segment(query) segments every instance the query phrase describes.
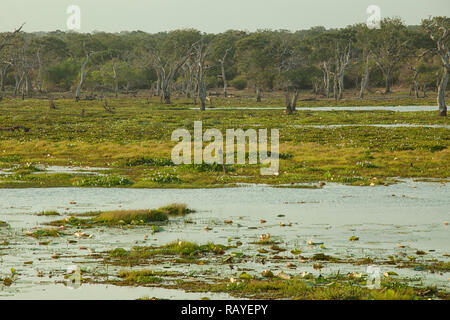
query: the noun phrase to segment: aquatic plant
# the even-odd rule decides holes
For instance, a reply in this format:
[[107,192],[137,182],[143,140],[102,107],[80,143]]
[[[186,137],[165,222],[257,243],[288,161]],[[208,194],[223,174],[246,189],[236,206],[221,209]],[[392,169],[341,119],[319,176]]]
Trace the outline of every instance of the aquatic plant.
[[87,187],[107,187],[124,186],[128,186],[133,185],[133,181],[132,181],[125,177],[110,175],[106,175],[108,176],[90,176],[77,181],[74,183],[76,186]]

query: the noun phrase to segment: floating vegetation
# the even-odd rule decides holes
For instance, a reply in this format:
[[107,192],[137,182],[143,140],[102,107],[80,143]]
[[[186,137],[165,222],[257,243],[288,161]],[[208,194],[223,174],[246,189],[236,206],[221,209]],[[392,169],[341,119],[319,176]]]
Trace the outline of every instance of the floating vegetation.
[[163,230],[156,224],[166,223],[169,219],[169,216],[183,216],[196,211],[191,209],[185,204],[174,203],[157,209],[131,210],[120,210],[101,212],[90,212],[82,214],[78,214],[59,220],[49,222],[48,225],[59,226],[85,227],[90,228],[96,226],[123,226],[127,225],[132,226],[152,225],[152,232],[159,232]]
[[27,231],[26,234],[28,236],[34,237],[34,238],[53,237],[58,237],[60,236],[60,232],[56,229],[45,228],[43,229],[39,229],[32,231]]
[[134,247],[130,250],[126,250],[122,248],[117,248],[108,252],[108,257],[105,258],[108,263],[123,265],[138,265],[144,263],[149,259],[159,256],[176,256],[181,257],[175,262],[180,263],[192,263],[195,258],[199,264],[199,259],[207,254],[220,255],[224,254],[228,247],[212,243],[208,243],[204,245],[199,245],[192,242],[184,241],[178,240],[159,247],[140,247],[138,246]]
[[179,288],[193,292],[221,292],[230,294],[235,297],[241,298],[264,299],[290,299],[313,300],[409,300],[428,299],[432,297],[438,297],[445,298],[446,294],[438,291],[434,288],[416,288],[408,285],[404,282],[390,278],[384,278],[381,282],[381,289],[371,289],[365,286],[366,282],[366,277],[344,277],[339,275],[326,277],[322,276],[314,277],[310,274],[300,277],[292,277],[280,272],[278,277],[268,277],[264,280],[254,279],[249,275],[245,274],[243,281],[235,281],[232,277],[232,281],[220,280],[213,283],[194,281],[181,281],[177,282],[176,286],[165,286],[171,288]]
[[0,220],[0,227],[9,227],[9,224],[6,222]]
[[114,225],[133,224],[137,225],[142,223],[142,225],[154,222],[164,222],[168,220],[167,215],[163,212],[159,210],[117,210],[119,211],[102,212],[98,217],[92,218],[101,225]]
[[129,186],[134,185],[132,181],[125,177],[116,176],[112,175],[102,176],[91,176],[78,180],[74,184],[75,186],[86,187],[108,187],[125,186]]
[[193,213],[196,211],[189,208],[188,208],[187,204],[181,203],[174,203],[157,209],[159,210],[167,215],[172,216],[185,216],[186,214]]

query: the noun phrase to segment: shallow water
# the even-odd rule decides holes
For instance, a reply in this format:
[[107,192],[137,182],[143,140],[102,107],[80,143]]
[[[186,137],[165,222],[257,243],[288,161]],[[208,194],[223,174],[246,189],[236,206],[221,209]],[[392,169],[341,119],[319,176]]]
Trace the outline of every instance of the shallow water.
[[[448,254],[450,240],[448,226],[443,224],[450,219],[450,185],[443,183],[416,182],[409,180],[392,186],[356,187],[330,183],[322,189],[274,188],[262,185],[251,185],[239,188],[211,189],[118,189],[88,188],[0,189],[0,220],[8,222],[11,226],[11,231],[0,230],[0,240],[9,239],[11,243],[5,248],[0,247],[0,276],[7,274],[12,267],[18,270],[19,278],[13,286],[0,289],[0,298],[12,298],[23,297],[29,299],[40,297],[45,287],[50,297],[57,295],[60,290],[65,289],[64,298],[78,298],[80,292],[55,285],[55,281],[64,281],[64,275],[69,265],[78,264],[92,269],[103,268],[89,254],[121,247],[128,248],[137,245],[159,245],[180,239],[201,243],[212,242],[226,245],[229,238],[240,240],[244,244],[233,251],[252,255],[256,247],[250,243],[257,240],[261,234],[269,233],[284,246],[290,248],[300,248],[306,256],[319,252],[338,257],[366,257],[379,258],[394,254],[411,255],[417,250],[425,250],[427,259],[435,258],[441,261],[449,261],[443,254]],[[57,218],[32,215],[45,210],[56,210],[67,215],[74,213],[99,210],[156,208],[174,202],[184,202],[198,211],[188,217],[195,223],[191,224],[183,223],[182,218],[173,220],[162,232],[151,235],[148,228],[124,229],[86,230],[93,238],[77,239],[77,244],[68,244],[68,237],[53,239],[49,246],[39,246],[37,240],[24,235],[25,231],[40,224]],[[132,299],[147,296],[196,299],[181,291],[173,290],[168,292],[155,288],[126,289],[112,286],[105,287],[83,287],[87,292],[85,298],[102,297],[106,293],[126,299]],[[400,269],[395,271],[405,277],[419,277],[426,283],[449,289],[449,275],[408,269]],[[328,264],[321,272],[364,272],[367,266],[339,265]],[[170,264],[154,268],[168,268],[188,273],[209,270],[213,266],[182,266]],[[271,264],[259,265],[253,261],[247,261],[246,266],[260,273],[261,269],[272,268],[293,274],[283,265]],[[226,265],[215,266],[216,277],[236,277],[236,271],[230,271]],[[309,264],[299,266],[295,273],[307,272],[318,273]],[[309,240],[325,243],[326,249],[306,245]],[[57,251],[62,257],[56,260],[49,257]],[[355,234],[361,240],[354,242],[347,240]],[[36,277],[36,269],[44,273],[43,277]],[[234,220],[232,225],[224,224],[225,219]],[[27,261],[34,261],[33,265],[23,265]],[[293,225],[281,227],[280,222]],[[266,224],[261,224],[260,219],[268,220]],[[211,231],[205,231],[204,226],[211,227]],[[88,250],[81,250],[79,246],[86,246]],[[399,250],[397,243],[406,247]],[[390,266],[382,272],[395,269]]]
[[[438,106],[345,106],[333,107],[329,107],[297,107],[297,111],[379,111],[377,110],[385,111],[406,112],[429,111],[438,111]],[[216,108],[206,108],[206,110],[214,111],[215,110],[285,110],[285,107],[218,107]],[[200,108],[188,108],[193,110],[197,110]]]

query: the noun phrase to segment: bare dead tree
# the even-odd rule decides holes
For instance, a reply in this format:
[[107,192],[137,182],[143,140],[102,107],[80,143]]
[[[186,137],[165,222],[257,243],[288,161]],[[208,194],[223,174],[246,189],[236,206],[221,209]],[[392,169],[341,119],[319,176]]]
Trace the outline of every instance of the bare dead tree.
[[345,71],[347,68],[350,62],[351,54],[351,42],[350,42],[343,48],[342,49],[338,42],[336,45],[336,68],[337,84],[339,92],[338,91],[337,99],[340,100],[343,98],[344,86],[344,79]]
[[[12,41],[21,31],[24,25],[24,22],[20,27],[16,29],[12,32],[4,34],[0,37],[0,54],[2,53],[3,49],[4,49],[9,46],[13,46],[13,41]],[[5,78],[8,71],[12,66],[12,65],[11,61],[0,61],[0,88],[1,92],[5,92]],[[4,67],[1,66],[3,65]]]
[[369,80],[369,72],[370,57],[370,53],[366,55],[364,65],[364,69],[361,81],[361,85],[360,94],[359,98],[362,99],[364,98],[365,93]]
[[324,94],[328,99],[330,95],[330,83],[331,75],[330,66],[331,62],[328,60],[329,61],[323,61],[320,66],[323,74],[323,82]]
[[87,66],[91,57],[94,53],[95,52],[91,51],[86,53],[86,57],[83,63],[81,64],[80,79],[79,83],[77,87],[75,96],[75,100],[77,103],[80,99],[81,94],[81,90],[86,78],[87,74]]
[[204,111],[206,107],[207,93],[207,74],[208,70],[211,66],[207,64],[206,60],[208,56],[209,52],[209,46],[203,41],[199,41],[194,47],[194,55],[196,72],[197,94],[199,98],[201,103],[200,110]]
[[160,95],[162,100],[167,104],[171,104],[171,97],[172,85],[176,76],[178,72],[189,58],[191,53],[191,49],[190,48],[184,56],[173,59],[163,59],[161,54],[155,50],[150,50],[151,63],[157,74],[158,80],[158,92]]
[[11,40],[13,40],[16,35],[21,32],[22,29],[24,25],[23,23],[19,28],[14,30],[13,32],[2,35],[2,37],[0,39],[0,53],[6,46],[10,46],[13,44]]
[[221,65],[221,76],[223,83],[224,89],[223,87],[223,92],[225,99],[228,95],[228,83],[225,71],[225,65],[226,59],[231,48],[227,48],[225,51],[224,55],[219,60],[219,61]]
[[449,75],[450,63],[449,38],[449,32],[450,18],[444,17],[436,17],[433,19],[428,19],[423,22],[423,26],[430,38],[434,43],[435,47],[434,49],[435,53],[439,56],[442,63],[442,73],[441,78],[438,84],[438,88],[437,101],[439,108],[439,113],[442,117],[447,115],[447,108],[445,100],[445,92],[447,87]]

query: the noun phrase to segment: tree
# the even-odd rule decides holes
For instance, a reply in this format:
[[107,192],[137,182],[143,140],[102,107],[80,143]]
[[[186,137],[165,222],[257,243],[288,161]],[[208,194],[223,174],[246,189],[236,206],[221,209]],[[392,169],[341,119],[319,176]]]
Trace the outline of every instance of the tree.
[[352,51],[352,43],[354,40],[354,34],[352,29],[343,29],[335,35],[336,40],[335,41],[335,71],[335,79],[337,79],[337,83],[339,91],[337,95],[335,93],[335,98],[339,100],[343,99],[344,87],[344,80],[345,72],[350,62]]
[[236,64],[235,57],[236,47],[236,43],[246,35],[244,32],[238,31],[230,30],[218,35],[214,37],[211,41],[211,52],[212,60],[217,62],[220,66],[220,73],[219,77],[222,79],[223,85],[223,92],[225,98],[228,94],[228,81],[230,74],[235,74],[236,72],[234,67]]
[[172,32],[158,42],[154,43],[147,49],[150,57],[150,62],[157,74],[158,80],[158,91],[161,90],[161,97],[167,105],[171,103],[171,93],[173,82],[179,71],[191,55],[192,49],[195,43],[200,39],[201,35],[198,31],[190,29],[186,30],[178,30]]
[[385,81],[385,93],[391,93],[392,78],[394,73],[399,67],[401,62],[408,54],[409,33],[406,27],[400,19],[396,18],[386,18],[380,22],[380,29],[374,29],[371,38],[372,39],[370,49],[378,66],[383,74]]
[[276,69],[274,63],[274,59],[275,51],[273,47],[273,33],[268,31],[263,31],[252,34],[240,40],[236,44],[238,67],[241,73],[245,75],[248,81],[252,82],[256,88],[257,94],[257,102],[261,102],[261,88],[272,88],[276,73]]
[[201,104],[200,110],[204,111],[206,106],[207,86],[207,72],[210,67],[207,62],[208,57],[210,49],[206,41],[203,37],[199,42],[194,45],[193,52],[194,59],[195,65],[198,96],[200,100]]
[[311,34],[306,36],[304,40],[305,41],[305,45],[309,47],[311,51],[311,62],[316,63],[322,72],[323,78],[323,91],[324,95],[328,98],[330,97],[330,84],[332,73],[333,63],[334,53],[333,55],[334,50],[333,46],[334,42],[334,36],[329,32],[325,32],[322,28],[320,30]]
[[438,87],[437,101],[439,108],[439,113],[442,117],[447,115],[447,108],[445,100],[445,93],[448,83],[450,63],[449,40],[450,18],[446,17],[435,17],[433,18],[422,20],[422,28],[429,36],[434,45],[433,51],[439,56],[442,64],[442,72]]
[[79,81],[75,93],[75,101],[78,102],[81,96],[81,90],[84,84],[87,75],[90,70],[89,65],[90,61],[97,55],[99,60],[95,62],[98,63],[100,62],[102,58],[102,53],[105,53],[105,47],[98,38],[90,34],[82,34],[68,33],[66,36],[66,40],[68,44],[68,49],[72,58],[78,60],[80,64],[80,68]]
[[372,29],[368,28],[366,24],[359,24],[355,26],[356,34],[356,47],[359,52],[359,60],[362,65],[362,73],[361,78],[360,93],[359,98],[363,99],[365,95],[365,92],[369,83],[370,71],[371,59],[372,51],[371,53],[370,43],[372,35]]
[[20,33],[24,25],[23,23],[19,28],[16,29],[12,32],[1,35],[0,40],[0,88],[1,92],[5,92],[5,78],[8,71],[13,65],[10,59],[8,59],[8,55],[4,52],[6,48],[13,45],[13,41],[16,36]]
[[38,70],[37,80],[38,84],[38,89],[41,94],[43,90],[44,82],[47,66],[58,61],[62,58],[67,58],[69,55],[66,42],[61,38],[50,34],[39,38],[33,39],[33,45],[36,49],[36,55]]
[[285,98],[286,114],[291,115],[295,112],[297,100],[299,95],[302,84],[302,73],[300,69],[304,62],[304,48],[300,46],[299,39],[291,34],[284,33],[272,40],[272,46],[275,53],[274,58],[275,66],[278,73],[278,80],[282,88],[285,92]]

